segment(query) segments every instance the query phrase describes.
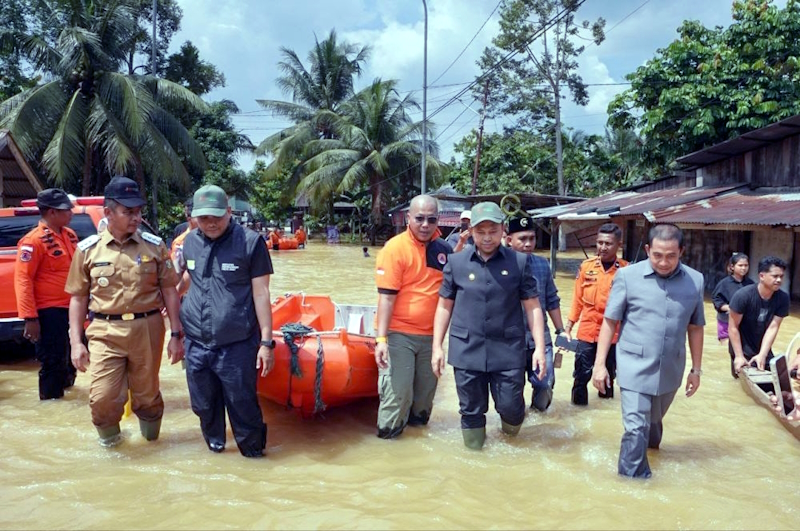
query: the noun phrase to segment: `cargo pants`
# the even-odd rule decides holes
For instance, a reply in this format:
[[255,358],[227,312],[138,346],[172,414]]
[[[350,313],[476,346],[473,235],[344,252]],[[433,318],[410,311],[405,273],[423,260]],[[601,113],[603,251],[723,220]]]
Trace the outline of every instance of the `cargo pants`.
[[129,321],[109,321],[96,317],[86,331],[90,356],[90,384],[89,399],[93,424],[102,430],[116,426],[122,418],[129,389],[131,393],[132,410],[141,421],[150,422],[160,420],[163,414],[164,404],[160,391],[159,374],[165,336],[165,324],[162,315],[157,312],[151,315]]
[[432,346],[432,336],[407,334],[398,332],[388,332],[389,363],[387,369],[379,369],[379,388],[380,402],[377,421],[378,437],[385,438],[392,438],[401,434],[406,425],[426,425],[430,417],[438,381],[431,368]]

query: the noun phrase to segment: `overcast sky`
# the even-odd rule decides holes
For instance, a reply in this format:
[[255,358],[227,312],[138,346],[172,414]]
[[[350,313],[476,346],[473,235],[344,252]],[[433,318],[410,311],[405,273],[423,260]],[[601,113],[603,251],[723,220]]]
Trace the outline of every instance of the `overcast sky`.
[[[172,41],[173,52],[189,39],[200,49],[201,58],[214,64],[226,77],[227,85],[205,96],[207,100],[232,99],[242,111],[234,122],[255,144],[287,124],[259,109],[256,99],[290,99],[279,91],[275,83],[281,46],[295,50],[304,61],[316,35],[321,40],[335,27],[340,39],[355,43],[372,45],[373,51],[364,74],[356,83],[359,90],[376,78],[397,79],[400,92],[413,91],[422,103],[424,11],[420,0],[177,0],[183,10],[181,30]],[[575,20],[606,18],[606,40],[599,46],[589,45],[579,60],[581,76],[590,86],[590,104],[582,108],[567,103],[562,113],[567,127],[600,134],[606,122],[606,107],[615,94],[625,89],[624,76],[655,55],[656,50],[672,42],[683,19],[696,19],[708,27],[730,25],[732,0],[586,0]],[[498,31],[498,13],[489,16],[498,4],[497,0],[428,0],[428,116],[480,73],[475,62]],[[443,161],[450,160],[453,144],[477,127],[478,116],[456,101],[433,118]],[[485,121],[486,133],[503,129],[500,119]],[[239,162],[248,171],[256,160],[246,155]],[[462,101],[478,111],[480,103],[465,95]],[[488,18],[487,23],[468,47],[467,45]],[[463,49],[463,55],[441,76]]]

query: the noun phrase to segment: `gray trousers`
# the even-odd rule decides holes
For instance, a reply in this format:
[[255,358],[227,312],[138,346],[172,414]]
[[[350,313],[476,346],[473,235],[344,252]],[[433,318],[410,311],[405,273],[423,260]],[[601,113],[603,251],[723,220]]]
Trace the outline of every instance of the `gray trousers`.
[[427,424],[431,411],[438,381],[431,368],[432,344],[432,336],[407,334],[398,332],[389,332],[388,337],[389,359],[388,368],[379,370],[379,387],[380,403],[377,422],[379,435],[390,437],[399,435],[407,424],[416,425]]
[[644,394],[621,388],[621,396],[623,423],[625,432],[622,437],[618,465],[618,473],[624,476],[640,478],[648,478],[652,475],[647,458],[647,448],[658,449],[663,435],[663,428],[662,421],[668,410],[678,390],[656,396]]

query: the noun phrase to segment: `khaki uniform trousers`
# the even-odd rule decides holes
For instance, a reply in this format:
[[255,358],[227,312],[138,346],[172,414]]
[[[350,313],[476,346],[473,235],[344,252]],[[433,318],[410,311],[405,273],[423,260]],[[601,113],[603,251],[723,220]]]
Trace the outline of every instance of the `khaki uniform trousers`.
[[145,421],[154,421],[162,418],[164,405],[160,391],[159,376],[165,332],[163,316],[158,312],[149,316],[129,321],[109,321],[96,317],[87,329],[88,347],[90,354],[90,387],[89,400],[93,423],[99,429],[109,428],[118,424],[122,417],[129,388],[132,396],[132,409],[139,419]]
[[377,422],[380,436],[386,438],[397,436],[402,432],[406,424],[421,425],[427,424],[432,408],[438,380],[431,369],[432,336],[408,334],[390,331],[388,335],[389,359],[389,367],[379,370],[379,387],[380,403]]

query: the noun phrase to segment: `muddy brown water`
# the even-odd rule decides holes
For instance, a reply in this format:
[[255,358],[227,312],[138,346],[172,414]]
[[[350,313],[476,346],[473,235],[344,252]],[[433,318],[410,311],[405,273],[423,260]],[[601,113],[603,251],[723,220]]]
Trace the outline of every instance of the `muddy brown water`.
[[[160,370],[166,409],[161,439],[150,444],[141,438],[134,417],[123,419],[124,444],[110,450],[98,446],[87,403],[88,376],[82,375],[63,401],[39,402],[37,392],[37,364],[29,359],[0,362],[0,527],[6,529],[274,529],[356,528],[361,529],[517,529],[521,528],[612,529],[798,529],[798,472],[800,445],[770,414],[755,404],[730,377],[727,351],[717,344],[713,308],[707,303],[704,372],[698,394],[690,400],[679,394],[667,417],[662,449],[650,455],[654,476],[650,481],[630,481],[616,477],[616,462],[622,429],[619,399],[601,402],[593,397],[588,408],[569,405],[572,357],[568,354],[557,374],[554,404],[546,414],[529,412],[518,438],[502,436],[496,414],[489,411],[487,445],[481,453],[464,450],[461,440],[457,400],[451,371],[441,379],[430,426],[409,429],[396,441],[375,438],[376,399],[326,412],[322,418],[303,421],[297,414],[265,401],[261,404],[269,427],[268,457],[249,461],[238,454],[229,431],[227,451],[218,455],[206,450],[196,417],[191,413],[183,370],[166,364]],[[376,297],[373,278],[374,256],[363,259],[360,247],[312,245],[308,250],[274,253],[273,295],[297,291],[331,295],[338,303],[375,304]],[[800,327],[796,306],[784,322],[776,345],[782,351]],[[572,276],[565,273],[556,278],[565,311],[571,299]]]

